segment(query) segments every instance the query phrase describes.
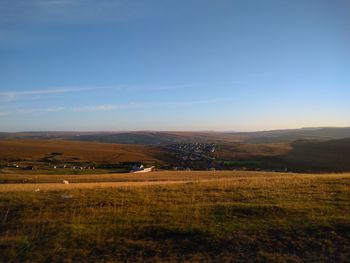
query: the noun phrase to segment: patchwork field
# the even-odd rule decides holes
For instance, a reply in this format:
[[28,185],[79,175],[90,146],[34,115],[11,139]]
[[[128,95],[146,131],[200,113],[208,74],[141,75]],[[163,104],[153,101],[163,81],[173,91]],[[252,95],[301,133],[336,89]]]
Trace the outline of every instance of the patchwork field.
[[[9,180],[9,176],[15,177],[11,184],[2,184],[3,188],[8,189],[0,194],[0,257],[3,262],[21,262],[25,261],[58,262],[104,261],[109,262],[179,261],[244,262],[347,262],[350,254],[350,174],[335,174],[323,175],[241,172],[158,172],[145,175],[102,175],[102,180],[128,184],[115,187],[107,185],[85,189],[79,185],[99,183],[99,177],[93,175],[85,177],[73,176],[65,178],[73,183],[59,189],[11,191],[13,185],[30,186],[33,182],[20,183],[23,175],[1,175],[8,177],[1,180]],[[43,175],[37,177],[34,182],[39,189],[43,184],[54,185],[61,179],[56,176]],[[152,186],[148,183],[159,183]]]

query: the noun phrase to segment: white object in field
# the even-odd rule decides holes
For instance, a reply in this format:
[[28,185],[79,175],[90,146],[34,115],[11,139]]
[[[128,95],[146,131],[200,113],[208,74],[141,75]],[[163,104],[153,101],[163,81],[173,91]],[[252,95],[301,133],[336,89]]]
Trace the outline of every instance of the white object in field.
[[155,167],[153,166],[148,168],[144,168],[142,165],[140,168],[135,168],[137,169],[133,168],[134,169],[130,172],[135,173],[145,173],[149,172],[154,171]]
[[69,181],[65,180],[63,180],[64,185],[65,184],[69,184]]
[[37,188],[33,191],[36,192],[40,192],[40,188]]
[[73,197],[71,194],[65,193],[66,194],[62,194],[61,197],[65,199],[69,199]]

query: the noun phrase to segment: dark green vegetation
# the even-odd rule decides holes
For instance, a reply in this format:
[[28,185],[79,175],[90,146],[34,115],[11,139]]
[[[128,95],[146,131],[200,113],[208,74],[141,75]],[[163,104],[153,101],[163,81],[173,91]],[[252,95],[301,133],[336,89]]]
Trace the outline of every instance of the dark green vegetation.
[[43,192],[16,192],[0,193],[0,258],[2,262],[15,262],[32,261],[37,262],[126,261],[130,262],[149,261],[167,261],[262,262],[348,262],[350,255],[350,175],[286,175],[274,176],[259,174],[259,177],[247,176],[237,180],[206,183],[190,183],[181,185],[135,188],[79,190]]

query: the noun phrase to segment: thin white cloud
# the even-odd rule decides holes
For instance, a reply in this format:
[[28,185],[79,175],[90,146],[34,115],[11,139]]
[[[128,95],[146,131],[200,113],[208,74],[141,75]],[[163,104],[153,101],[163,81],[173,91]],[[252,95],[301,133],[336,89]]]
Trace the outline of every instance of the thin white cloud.
[[171,102],[163,104],[159,104],[162,105],[167,105],[171,106],[172,105],[176,106],[187,105],[206,104],[216,103],[220,103],[232,101],[232,99],[230,98],[212,98],[214,99],[201,100],[183,101]]
[[0,112],[0,117],[6,116],[10,114],[6,112]]
[[140,90],[157,92],[158,91],[178,90],[191,88],[195,88],[196,86],[197,85],[193,85],[187,84],[189,85],[137,85],[121,86],[117,86],[119,89],[127,91],[140,91]]
[[54,107],[46,109],[47,112],[59,112],[65,110],[65,107]]
[[13,91],[8,91],[0,92],[0,98],[10,100],[15,100],[21,97],[28,96],[38,96],[54,94],[67,93],[83,91],[92,90],[95,88],[56,88],[54,89],[41,89],[33,90]]
[[174,90],[188,88],[193,87],[193,85],[176,85],[170,86],[162,85],[164,86],[158,85],[143,86],[121,85],[116,85],[114,86],[101,86],[79,87],[70,87],[54,88],[40,89],[28,90],[6,91],[0,91],[0,99],[2,100],[11,101],[16,100],[22,97],[37,96],[42,96],[54,94],[67,93],[80,92],[96,90],[117,91],[121,92],[121,91],[125,92],[144,91],[151,91],[155,92],[159,91]]
[[139,103],[117,104],[108,104],[96,105],[76,107],[72,108],[72,111],[77,112],[92,111],[96,112],[101,111],[113,111],[123,109],[147,108],[159,107],[174,106],[187,106],[203,104],[221,103],[228,102],[232,100],[231,98],[213,98],[215,99],[202,100],[180,101],[173,102],[157,103]]
[[66,109],[65,107],[52,107],[48,108],[38,108],[26,109],[22,109],[17,112],[20,114],[34,114],[51,113],[58,112],[62,111]]
[[130,103],[128,104],[106,104],[98,105],[86,106],[76,107],[72,108],[72,111],[76,112],[93,111],[111,111],[123,109],[128,108],[136,108],[144,106],[142,104]]

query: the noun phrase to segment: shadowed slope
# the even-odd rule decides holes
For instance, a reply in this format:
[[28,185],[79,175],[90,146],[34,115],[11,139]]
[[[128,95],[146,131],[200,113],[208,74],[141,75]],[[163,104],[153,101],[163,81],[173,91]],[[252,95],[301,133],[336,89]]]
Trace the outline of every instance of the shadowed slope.
[[300,171],[310,170],[311,171],[350,171],[350,138],[346,139],[314,142],[306,141],[298,141],[292,144],[292,150],[285,154],[278,157],[278,160],[293,168],[293,170]]

